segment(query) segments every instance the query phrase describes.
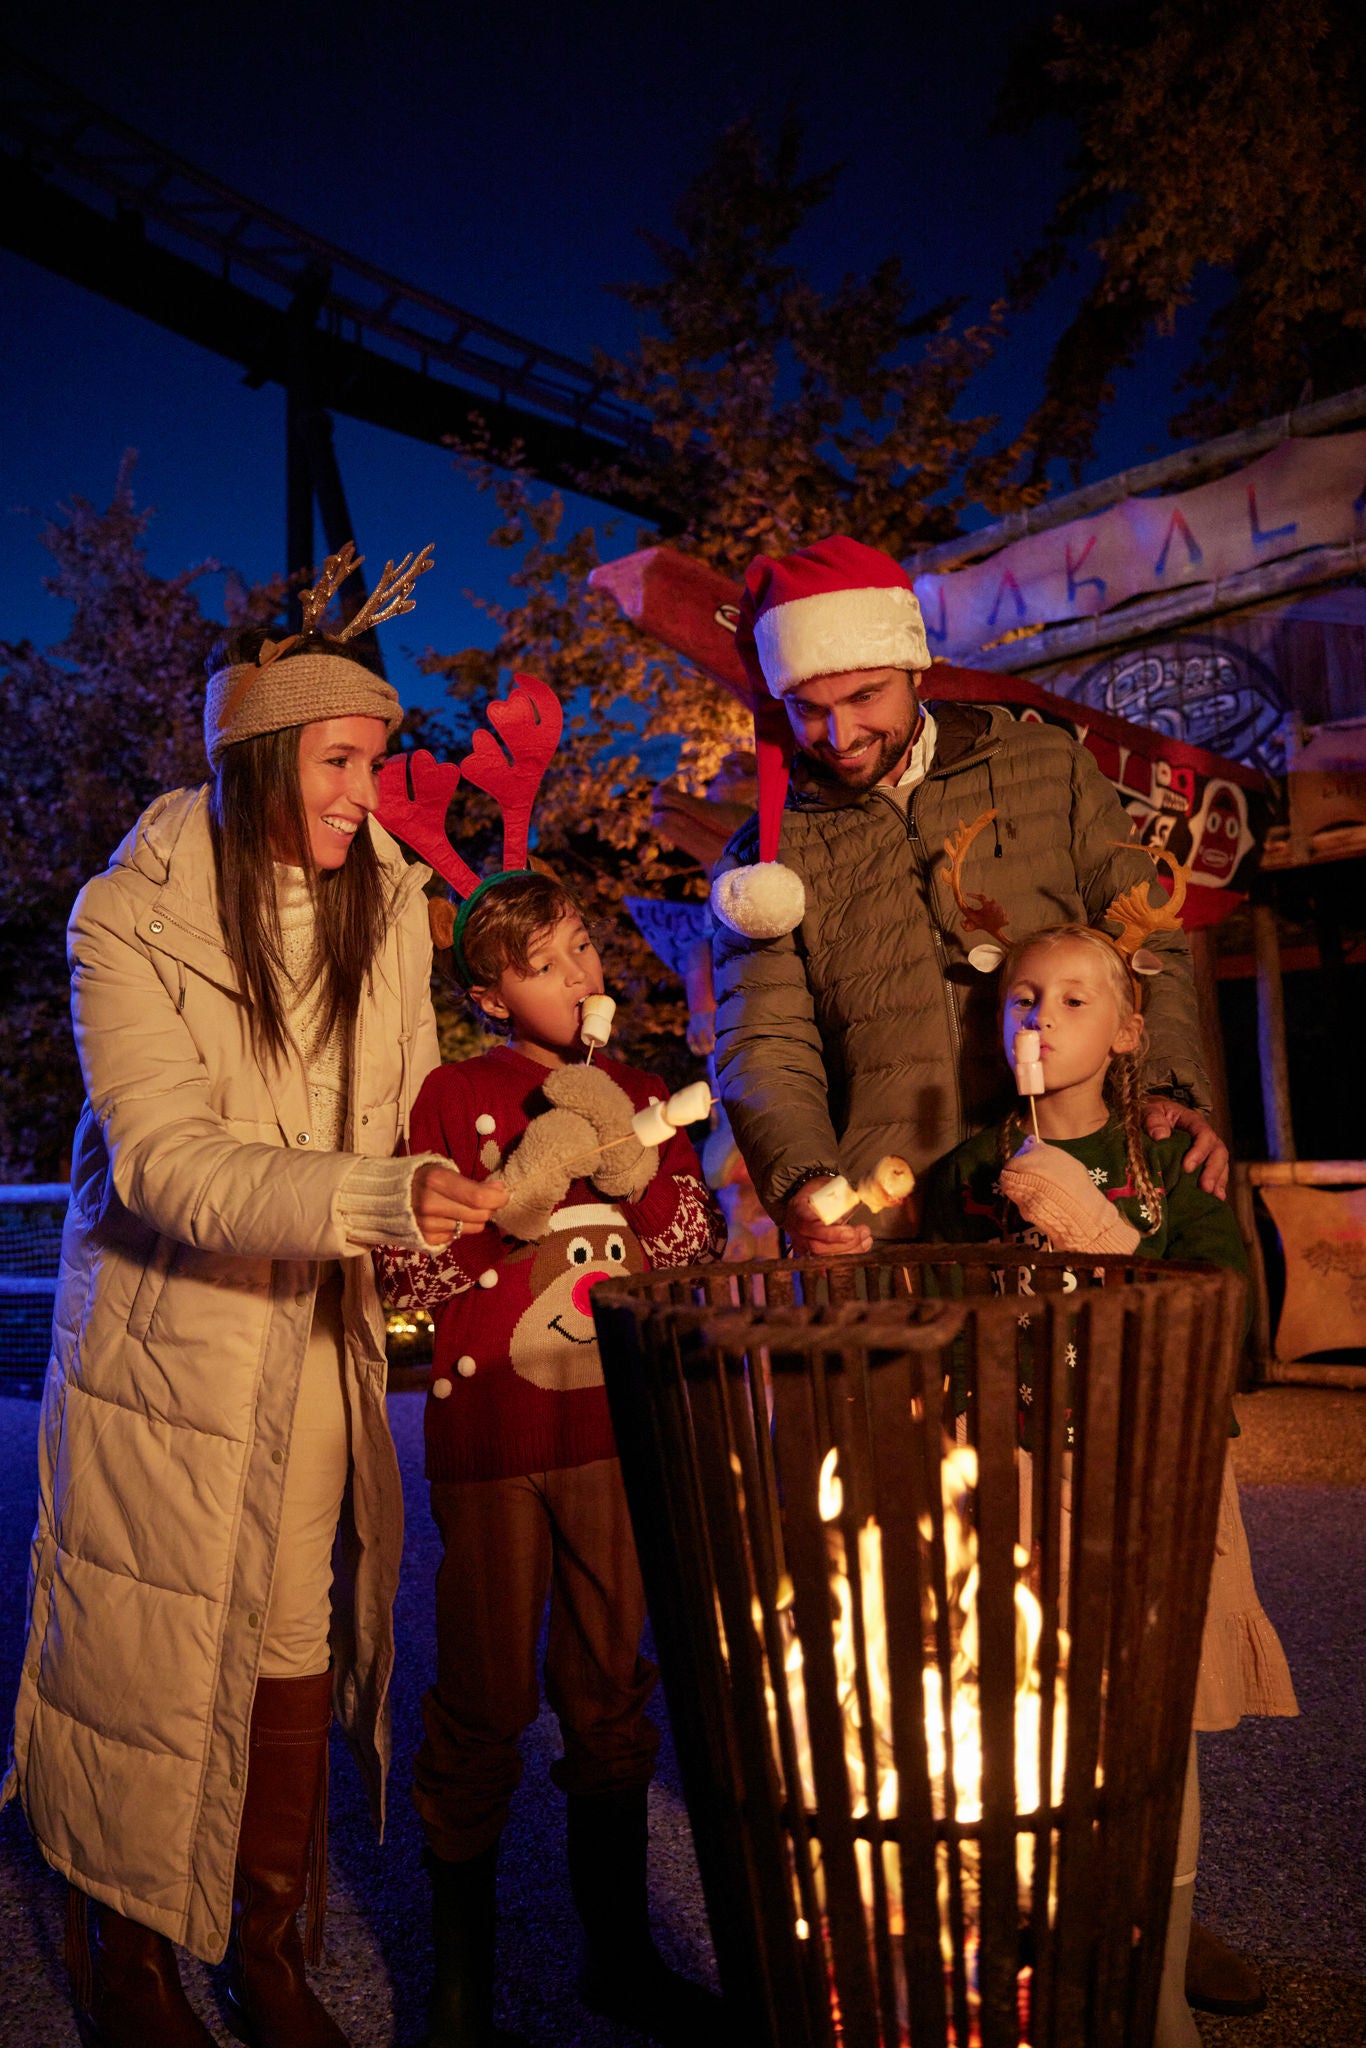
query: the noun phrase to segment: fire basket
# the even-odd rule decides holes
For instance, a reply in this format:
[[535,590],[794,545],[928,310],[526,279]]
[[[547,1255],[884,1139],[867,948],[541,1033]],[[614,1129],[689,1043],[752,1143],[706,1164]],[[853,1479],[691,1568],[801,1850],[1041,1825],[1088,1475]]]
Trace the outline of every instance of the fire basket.
[[1241,1306],[1241,1281],[1206,1269],[1018,1251],[997,1247],[899,1247],[864,1261],[760,1263],[650,1274],[594,1290],[599,1340],[722,1981],[738,2038],[752,2048],[1145,2048],[1152,2036]]

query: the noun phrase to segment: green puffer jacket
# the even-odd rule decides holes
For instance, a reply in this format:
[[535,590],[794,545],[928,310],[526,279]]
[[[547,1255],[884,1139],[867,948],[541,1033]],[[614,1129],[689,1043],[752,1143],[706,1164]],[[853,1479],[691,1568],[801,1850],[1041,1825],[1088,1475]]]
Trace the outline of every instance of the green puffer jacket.
[[[799,783],[800,759],[783,821],[779,858],[801,875],[806,891],[805,919],[790,937],[753,942],[720,927],[715,939],[716,1069],[730,1122],[761,1199],[770,1210],[813,1171],[844,1172],[854,1181],[887,1152],[905,1157],[919,1175],[936,1158],[1009,1110],[1014,1097],[1000,1047],[997,976],[978,974],[966,957],[981,935],[965,935],[944,871],[944,836],[994,805],[997,825],[980,833],[967,856],[962,887],[998,900],[1008,913],[1010,937],[1069,921],[1094,921],[1120,891],[1157,875],[1148,855],[1123,849],[1130,823],[1117,795],[1086,751],[1055,726],[1018,722],[1000,708],[951,704],[934,708],[939,728],[933,764],[904,811],[882,787],[855,796]],[[1203,1107],[1209,1100],[1186,940],[1180,932],[1162,932],[1150,942],[1166,969],[1147,984],[1150,1085]],[[750,820],[730,842],[717,872],[757,858],[757,826]]]

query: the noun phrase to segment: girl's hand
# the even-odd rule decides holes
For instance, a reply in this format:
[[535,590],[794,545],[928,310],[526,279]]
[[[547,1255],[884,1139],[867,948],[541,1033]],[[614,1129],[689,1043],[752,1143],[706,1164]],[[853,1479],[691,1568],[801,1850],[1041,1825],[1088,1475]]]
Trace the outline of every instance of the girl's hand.
[[1001,1170],[1000,1188],[1027,1223],[1042,1231],[1058,1250],[1098,1253],[1129,1253],[1141,1238],[1136,1227],[1126,1221],[1094,1182],[1086,1168],[1073,1155],[1027,1136],[1016,1153]]
[[427,1161],[416,1169],[411,1186],[411,1203],[420,1234],[428,1244],[439,1249],[450,1243],[457,1235],[479,1231],[492,1213],[505,1205],[509,1197],[506,1188],[470,1179],[449,1166]]

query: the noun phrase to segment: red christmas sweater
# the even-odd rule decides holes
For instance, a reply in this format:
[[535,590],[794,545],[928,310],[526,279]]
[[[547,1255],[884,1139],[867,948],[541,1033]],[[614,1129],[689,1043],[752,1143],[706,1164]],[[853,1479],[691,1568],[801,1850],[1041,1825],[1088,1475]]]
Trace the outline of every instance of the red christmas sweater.
[[[725,1224],[704,1181],[693,1145],[680,1130],[663,1150],[658,1171],[639,1201],[608,1200],[586,1178],[573,1181],[543,1240],[530,1244],[497,1231],[496,1220],[440,1251],[425,1253],[386,1248],[375,1254],[382,1296],[390,1308],[425,1307],[436,1321],[433,1385],[449,1384],[449,1397],[429,1396],[425,1412],[426,1473],[434,1481],[486,1480],[572,1466],[617,1455],[588,1295],[594,1282],[618,1274],[689,1264],[721,1256]],[[505,1046],[473,1059],[437,1068],[426,1080],[411,1115],[410,1150],[445,1154],[459,1171],[479,1181],[498,1171],[531,1119],[551,1107],[541,1091],[547,1069]],[[599,1055],[596,1062],[640,1109],[668,1094],[660,1081]]]

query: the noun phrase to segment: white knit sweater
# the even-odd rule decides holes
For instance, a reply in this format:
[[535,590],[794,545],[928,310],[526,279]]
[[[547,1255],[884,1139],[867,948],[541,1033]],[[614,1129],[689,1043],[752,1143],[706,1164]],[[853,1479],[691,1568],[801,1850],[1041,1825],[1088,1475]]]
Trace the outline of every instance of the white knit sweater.
[[[312,1139],[317,1150],[340,1150],[345,1140],[350,1051],[347,1026],[339,1022],[325,1038],[321,1036],[322,983],[308,980],[314,957],[316,913],[303,870],[277,863],[275,869],[282,955],[290,986],[286,1003],[289,1026],[306,1064],[312,1109]],[[417,1226],[410,1196],[415,1169],[437,1154],[400,1159],[373,1159],[358,1156],[339,1194],[340,1211],[356,1252],[380,1245],[399,1245],[412,1250],[429,1249]]]

